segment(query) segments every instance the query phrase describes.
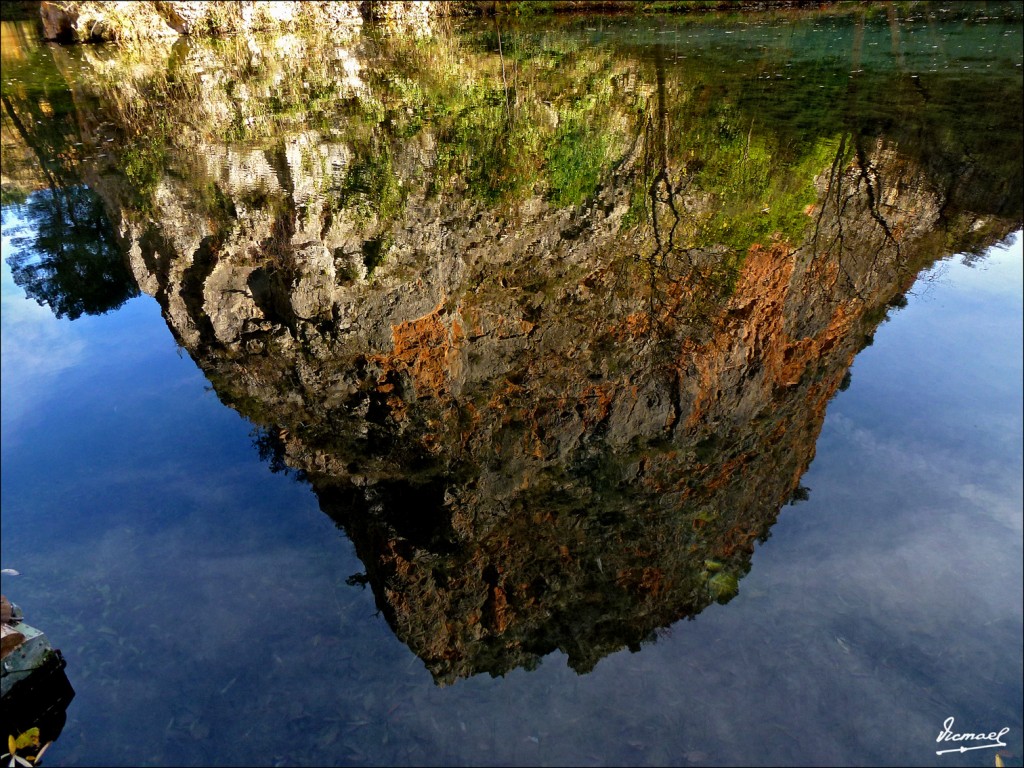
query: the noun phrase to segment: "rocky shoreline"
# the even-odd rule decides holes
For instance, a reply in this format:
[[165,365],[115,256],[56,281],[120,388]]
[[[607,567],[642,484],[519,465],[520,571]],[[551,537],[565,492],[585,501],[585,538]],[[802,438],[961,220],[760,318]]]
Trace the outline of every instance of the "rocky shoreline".
[[526,3],[509,0],[284,0],[248,0],[228,3],[211,0],[150,0],[135,2],[120,0],[46,1],[38,4],[44,39],[64,43],[87,42],[123,42],[186,36],[213,36],[261,31],[321,30],[356,25],[369,21],[394,25],[414,34],[429,33],[435,19],[454,16],[497,15],[528,16],[553,13],[599,12],[604,13],[654,13],[723,10],[750,11],[800,7],[821,7],[833,3],[808,0],[744,0],[737,2],[722,0],[670,0],[666,2],[635,2],[631,0],[558,0]]

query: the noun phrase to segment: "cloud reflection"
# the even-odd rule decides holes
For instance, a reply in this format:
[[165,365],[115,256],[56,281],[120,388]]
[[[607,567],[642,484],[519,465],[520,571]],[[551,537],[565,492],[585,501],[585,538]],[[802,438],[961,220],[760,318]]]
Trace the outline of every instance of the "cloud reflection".
[[2,370],[0,393],[3,402],[2,435],[6,445],[8,439],[17,437],[19,427],[27,416],[43,401],[57,394],[60,374],[81,363],[86,350],[86,344],[81,334],[72,327],[70,321],[57,319],[48,307],[42,306],[27,298],[23,290],[15,284],[8,260],[22,249],[13,242],[13,236],[30,224],[5,211],[2,240],[2,278],[0,285],[0,363]]

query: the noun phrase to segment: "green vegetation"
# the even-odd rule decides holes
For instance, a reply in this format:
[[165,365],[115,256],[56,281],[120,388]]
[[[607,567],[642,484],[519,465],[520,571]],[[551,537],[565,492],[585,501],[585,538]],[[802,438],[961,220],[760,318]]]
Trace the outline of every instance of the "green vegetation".
[[800,148],[802,154],[794,158],[786,157],[781,148],[774,151],[764,136],[753,140],[749,133],[746,142],[734,138],[724,142],[707,155],[710,160],[698,177],[698,183],[704,188],[716,190],[722,202],[721,208],[708,222],[706,232],[710,240],[725,243],[733,253],[744,254],[754,242],[766,243],[775,238],[791,243],[799,243],[812,220],[806,210],[815,203],[817,196],[814,180],[832,162],[839,144],[839,139],[824,138]]
[[[720,254],[716,265],[701,275],[712,303],[730,294],[746,253],[754,243],[799,242],[814,221],[815,179],[831,167],[845,168],[857,146],[854,136],[871,135],[880,120],[903,125],[912,113],[929,138],[907,143],[956,150],[958,133],[948,126],[960,116],[930,113],[915,84],[880,73],[855,82],[849,77],[852,45],[875,55],[847,29],[834,36],[802,34],[801,45],[783,46],[767,40],[757,58],[744,59],[715,24],[705,16],[666,21],[664,29],[642,31],[636,42],[604,39],[605,31],[565,20],[546,32],[517,26],[513,18],[420,40],[369,29],[358,45],[310,31],[288,37],[227,38],[194,42],[165,54],[125,48],[97,70],[96,98],[120,133],[121,169],[146,213],[161,179],[170,171],[183,181],[207,172],[189,159],[195,146],[224,140],[266,153],[275,172],[300,173],[314,188],[318,204],[298,206],[299,229],[348,218],[365,242],[384,243],[416,195],[447,197],[508,214],[528,199],[542,197],[555,207],[586,207],[603,187],[619,211],[623,238],[637,245],[630,258],[651,274],[684,275],[696,252]],[[199,178],[194,188],[212,217],[222,222],[233,217],[228,194],[211,179]],[[997,101],[1018,82],[978,79],[979,103]],[[58,150],[44,155],[72,157],[73,133],[53,137]],[[806,49],[815,55],[813,77],[791,77],[795,72]],[[851,50],[827,57],[819,39],[846,40]],[[36,94],[16,105],[19,114],[46,123],[31,110]],[[864,34],[888,41],[888,16]],[[1020,191],[993,188],[993,199],[1019,200]],[[1008,157],[1021,149],[1019,131],[1005,144]],[[956,84],[939,81],[928,84],[934,93]],[[327,161],[326,144],[345,148]],[[1000,120],[979,108],[975,119]],[[293,151],[297,140],[302,157],[297,171]],[[376,265],[388,248],[369,256]]]
[[[464,190],[470,199],[486,206],[510,207],[539,193],[557,207],[584,206],[624,160],[627,149],[639,146],[646,158],[635,178],[622,229],[651,226],[662,213],[652,201],[658,176],[672,180],[672,194],[713,197],[715,215],[693,214],[674,230],[673,248],[686,250],[724,242],[734,258],[717,277],[727,285],[748,246],[775,236],[797,240],[808,220],[802,210],[814,200],[813,178],[828,164],[835,139],[826,137],[785,146],[733,97],[705,100],[713,75],[675,61],[667,65],[667,105],[651,95],[654,73],[644,68],[623,70],[608,49],[588,50],[577,35],[550,36],[492,29],[457,39],[441,36],[432,40],[380,39],[381,55],[352,81],[342,60],[322,55],[301,55],[285,74],[284,62],[274,62],[229,39],[204,43],[224,66],[224,74],[211,79],[176,60],[136,85],[145,98],[123,110],[131,134],[124,160],[125,175],[144,200],[150,197],[167,163],[169,143],[186,149],[190,136],[228,135],[229,139],[271,145],[297,126],[350,143],[353,159],[340,180],[324,176],[326,203],[334,214],[344,211],[379,236],[400,217],[412,188],[421,183],[435,195]],[[436,147],[430,166],[397,167],[401,147],[430,134]],[[660,158],[655,150],[657,110],[666,112],[668,140]],[[230,104],[227,120],[211,121],[209,111],[194,104]],[[310,36],[299,46],[307,54],[322,50],[330,42]],[[222,97],[204,98],[211,81]]]
[[476,85],[468,89],[463,103],[445,107],[443,113],[435,115],[439,141],[434,188],[439,191],[450,187],[456,178],[460,179],[473,199],[490,205],[521,199],[529,194],[537,180],[538,158],[542,145],[541,137],[534,123],[518,109],[514,119],[511,114],[507,95],[503,88]]
[[356,158],[349,166],[337,194],[336,205],[337,210],[347,209],[352,212],[358,220],[365,221],[375,217],[378,222],[390,222],[397,216],[404,201],[402,192],[392,165],[391,152],[387,144],[368,147],[357,153]]
[[709,579],[708,584],[709,590],[713,599],[719,603],[724,604],[733,598],[738,592],[738,579],[734,574],[727,572],[721,571],[716,573]]
[[28,192],[21,189],[9,188],[6,186],[0,188],[0,206],[6,207],[10,206],[14,207],[24,205],[28,199]]
[[607,164],[609,138],[590,121],[594,99],[589,102],[590,108],[585,104],[571,106],[564,113],[551,143],[545,152],[550,192],[549,197],[556,206],[578,205],[593,196]]
[[206,34],[214,36],[220,35],[230,30],[232,25],[228,7],[221,3],[212,3],[208,5],[206,13],[200,20],[202,27],[199,34]]
[[0,21],[9,22],[21,22],[26,21],[34,23],[38,23],[39,19],[39,0],[7,0],[0,5]]
[[140,137],[130,143],[122,155],[122,170],[138,198],[138,203],[143,212],[151,211],[155,191],[164,173],[167,154],[167,144],[159,134],[156,138]]

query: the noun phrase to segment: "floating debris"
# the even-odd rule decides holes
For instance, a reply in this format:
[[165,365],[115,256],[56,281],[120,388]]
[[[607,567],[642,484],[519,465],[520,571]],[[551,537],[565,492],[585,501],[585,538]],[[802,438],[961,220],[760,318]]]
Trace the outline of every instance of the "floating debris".
[[38,758],[38,754],[27,757],[28,758],[17,755],[19,748],[24,752],[26,748],[39,748],[39,728],[33,727],[24,732],[16,738],[12,735],[8,735],[8,745],[9,751],[0,757],[0,760],[10,757],[10,762],[7,764],[12,768],[16,765],[30,768]]
[[2,652],[0,658],[0,717],[8,730],[8,751],[0,760],[9,760],[8,766],[37,766],[43,753],[59,735],[65,723],[67,707],[75,694],[64,671],[66,664],[59,650],[53,648],[43,632],[25,623],[21,609],[0,594],[0,628],[2,632]]

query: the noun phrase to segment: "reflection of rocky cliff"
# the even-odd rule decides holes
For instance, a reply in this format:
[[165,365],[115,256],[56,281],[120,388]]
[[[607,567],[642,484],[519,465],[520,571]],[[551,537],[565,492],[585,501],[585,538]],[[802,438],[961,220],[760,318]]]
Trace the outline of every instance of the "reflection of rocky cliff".
[[[898,130],[859,116],[858,102],[916,86],[895,75],[847,87],[845,117],[828,113],[811,127],[756,120],[741,76],[716,87],[717,74],[614,48],[533,50],[527,36],[503,40],[500,57],[484,42],[442,38],[416,48],[369,38],[307,56],[294,40],[290,62],[238,47],[180,49],[133,81],[114,59],[93,62],[105,86],[76,88],[83,136],[116,130],[123,155],[85,171],[110,210],[138,283],[159,300],[172,331],[209,377],[221,399],[260,426],[259,448],[274,465],[299,471],[354,542],[382,613],[441,683],[482,671],[499,674],[561,648],[580,672],[619,647],[636,647],[658,629],[730,597],[811,460],[827,403],[841,385],[853,359],[922,267],[949,253],[989,245],[1021,225],[1020,168],[987,156],[975,136],[934,132],[928,109],[897,114]],[[145,117],[153,94],[174,101],[160,113],[178,120],[156,135]],[[990,86],[1020,99],[1017,81]],[[949,85],[938,78],[926,84],[936,94]],[[202,88],[188,79],[201,68]]]

